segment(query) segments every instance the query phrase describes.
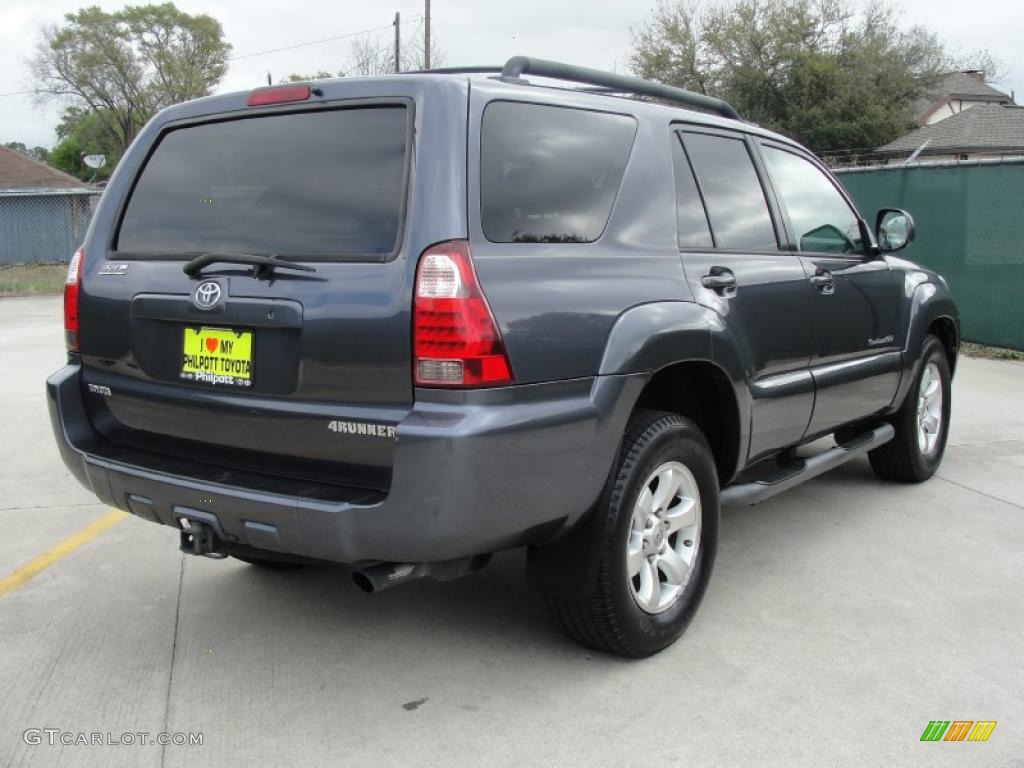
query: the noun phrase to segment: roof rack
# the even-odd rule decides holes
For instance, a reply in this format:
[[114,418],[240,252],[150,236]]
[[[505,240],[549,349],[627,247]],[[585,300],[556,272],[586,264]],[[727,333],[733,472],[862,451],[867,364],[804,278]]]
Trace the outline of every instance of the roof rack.
[[476,74],[501,73],[503,69],[501,66],[487,65],[482,66],[468,66],[440,67],[428,69],[412,70],[402,72],[399,74]]
[[561,80],[588,84],[607,88],[613,91],[646,95],[708,111],[730,119],[741,120],[740,115],[732,106],[723,100],[670,86],[629,76],[547,60],[521,56],[509,58],[501,71],[501,80],[520,81],[522,75],[529,74]]
[[585,90],[598,93],[626,93],[650,96],[689,107],[693,107],[736,120],[742,119],[736,110],[723,100],[675,87],[624,75],[542,59],[523,56],[509,58],[503,67],[489,66],[469,66],[440,68],[408,72],[404,74],[471,74],[500,73],[500,80],[523,83],[522,75],[528,74],[570,82],[589,84],[596,87]]

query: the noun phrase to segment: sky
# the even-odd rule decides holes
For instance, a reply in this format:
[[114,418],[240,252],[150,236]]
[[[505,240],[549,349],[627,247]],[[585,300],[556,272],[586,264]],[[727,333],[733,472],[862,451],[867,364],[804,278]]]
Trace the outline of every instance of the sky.
[[[625,72],[630,26],[644,22],[656,0],[518,0],[498,3],[493,0],[432,0],[432,23],[447,65],[501,64],[509,57],[519,53]],[[265,84],[268,70],[276,81],[292,72],[338,71],[348,57],[351,37],[255,56],[251,54],[379,27],[382,35],[389,35],[395,11],[401,12],[406,33],[423,18],[423,0],[391,0],[385,3],[368,0],[288,0],[280,4],[250,0],[177,0],[176,5],[187,13],[209,13],[221,21],[235,57],[217,92],[244,90]],[[32,88],[25,61],[32,53],[43,26],[61,22],[63,14],[92,3],[113,11],[126,3],[89,0],[4,0],[0,6],[0,143],[14,141],[50,147],[57,141],[54,131],[61,109],[56,105],[38,105],[30,94],[4,95]],[[1024,24],[1024,4],[1016,0],[976,0],[966,14],[963,0],[902,0],[903,20],[906,25],[921,24],[936,32],[950,47],[964,51],[987,49],[1003,63],[1006,76],[998,85],[1004,91],[1015,90],[1024,102],[1024,55],[1019,40]]]

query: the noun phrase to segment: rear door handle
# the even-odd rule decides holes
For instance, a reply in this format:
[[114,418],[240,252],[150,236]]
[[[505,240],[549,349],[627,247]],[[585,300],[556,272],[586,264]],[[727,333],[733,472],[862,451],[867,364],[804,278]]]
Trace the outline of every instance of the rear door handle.
[[704,287],[715,291],[722,292],[736,287],[736,278],[732,271],[723,267],[712,267],[707,275],[701,277],[701,283]]
[[832,294],[834,291],[834,279],[831,273],[826,270],[819,269],[815,274],[809,278],[809,282],[824,294]]

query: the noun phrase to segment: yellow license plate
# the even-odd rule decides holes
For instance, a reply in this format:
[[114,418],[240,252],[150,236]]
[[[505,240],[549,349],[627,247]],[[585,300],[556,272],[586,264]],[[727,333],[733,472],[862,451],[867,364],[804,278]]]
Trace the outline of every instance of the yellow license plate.
[[185,327],[180,379],[210,384],[243,387],[250,387],[252,378],[252,332],[227,329],[200,327]]

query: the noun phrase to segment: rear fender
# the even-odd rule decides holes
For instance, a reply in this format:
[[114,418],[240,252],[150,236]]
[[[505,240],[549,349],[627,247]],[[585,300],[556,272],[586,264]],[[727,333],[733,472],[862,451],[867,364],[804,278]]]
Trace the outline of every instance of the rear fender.
[[623,313],[612,328],[600,367],[600,374],[616,374],[643,371],[653,374],[670,365],[692,361],[712,363],[724,373],[732,385],[741,429],[735,466],[741,468],[746,458],[750,436],[751,410],[748,384],[752,367],[721,316],[709,308],[690,302],[658,302],[637,306]]
[[[719,314],[697,304],[684,302],[657,302],[634,307],[620,315],[609,336],[599,371],[600,375],[610,375],[645,372],[651,374],[670,365],[689,361],[710,362],[722,370],[732,384],[738,409],[741,429],[736,467],[742,468],[749,442],[750,404],[744,366],[736,344]],[[584,597],[592,591],[597,579],[601,547],[606,521],[601,514],[588,514],[568,535],[548,545],[530,548],[528,578],[531,587],[546,594],[569,598]],[[610,491],[614,463],[597,506],[599,510]],[[638,391],[629,406],[631,411],[642,392]]]

